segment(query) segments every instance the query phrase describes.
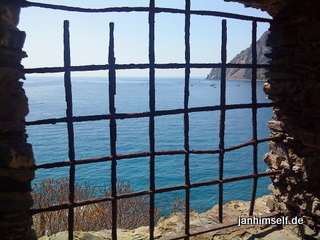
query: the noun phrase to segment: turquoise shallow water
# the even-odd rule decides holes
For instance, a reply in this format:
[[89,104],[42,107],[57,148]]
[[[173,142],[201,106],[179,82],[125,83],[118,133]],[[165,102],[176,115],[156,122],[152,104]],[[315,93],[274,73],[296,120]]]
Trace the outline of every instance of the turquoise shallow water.
[[[31,111],[26,120],[31,121],[40,119],[64,117],[66,113],[66,107],[63,83],[63,77],[42,78],[38,77],[29,77],[24,84],[29,101]],[[29,136],[28,142],[32,143],[37,164],[66,161],[68,157],[67,127],[64,122],[53,125],[28,126],[27,131]],[[108,79],[100,77],[76,77],[72,79],[74,116],[81,116],[108,113]],[[109,120],[74,123],[76,159],[91,158],[110,155],[109,126]],[[148,94],[149,88],[147,78],[118,78],[117,83],[116,106],[117,113],[128,113],[148,111]],[[219,111],[190,113],[190,149],[198,150],[211,149],[217,149],[219,142]],[[117,120],[117,154],[135,153],[149,151],[148,118]],[[184,150],[183,119],[182,113],[177,115],[161,116],[155,118],[156,151],[175,150]],[[250,108],[239,110],[227,110],[226,117],[225,145],[228,147],[252,140],[251,121],[252,114]],[[157,156],[155,164],[156,188],[165,187],[184,184],[184,155],[174,155],[172,156]],[[156,83],[156,110],[163,110],[183,108],[184,90],[184,80],[180,78],[157,78]],[[149,157],[120,160],[117,165],[117,175],[118,181],[129,181],[136,191],[145,190],[149,188]],[[215,80],[191,79],[190,86],[190,107],[212,106],[219,105],[220,97],[220,82]],[[218,178],[218,155],[205,154],[201,155],[190,154],[190,175],[192,183],[202,182]],[[252,146],[225,153],[224,178],[252,174]],[[108,186],[110,182],[110,162],[76,165],[76,182],[80,184],[84,182],[89,182],[99,187]],[[212,186],[195,188],[191,190],[191,205],[205,211],[217,203],[218,187]],[[247,81],[227,81],[227,104],[251,103],[251,83]],[[252,179],[224,184],[224,202],[236,199],[250,200],[252,188]],[[69,174],[69,167],[49,169],[37,169],[35,183],[40,182],[44,178],[60,178]],[[269,132],[266,123],[271,117],[272,109],[258,109],[258,138],[269,137]],[[268,151],[267,142],[259,145],[259,171],[264,172],[267,167],[263,161],[263,155]],[[258,197],[268,193],[267,186],[271,181],[267,177],[259,179]],[[257,82],[258,102],[268,102],[261,88],[263,82]],[[184,191],[177,191],[176,195],[183,196]],[[158,198],[171,195],[169,194],[159,194]]]

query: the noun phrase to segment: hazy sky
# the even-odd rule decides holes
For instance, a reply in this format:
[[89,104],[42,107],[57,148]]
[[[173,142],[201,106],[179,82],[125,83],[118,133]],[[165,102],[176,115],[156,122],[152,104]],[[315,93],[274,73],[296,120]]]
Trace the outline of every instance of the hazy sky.
[[[20,18],[19,29],[28,33],[24,48],[28,55],[23,61],[24,68],[45,67],[56,67],[63,66],[63,20],[70,20],[71,58],[72,65],[106,64],[108,57],[108,44],[109,22],[115,22],[115,45],[116,63],[148,63],[148,13],[74,13],[56,10],[43,9],[35,7],[22,9]],[[155,35],[156,49],[156,63],[184,63],[184,14],[169,14],[161,13],[156,15],[156,30]],[[221,17],[191,16],[191,33],[190,38],[192,63],[215,63],[220,62],[221,31]],[[241,51],[249,46],[251,42],[251,22],[227,19],[228,37],[228,62]],[[210,10],[235,13],[254,16],[270,18],[268,14],[259,10],[245,7],[237,3],[226,3],[222,0],[193,0],[191,4],[191,10]],[[100,8],[116,6],[148,6],[149,1],[144,0],[48,0],[37,1],[40,2],[92,8]],[[184,8],[185,0],[156,0],[156,7]],[[148,70],[122,70],[117,72],[117,76],[148,76]],[[181,70],[156,70],[157,76],[183,76],[183,69]],[[205,77],[211,69],[194,69],[191,75],[195,77]],[[270,27],[268,23],[258,23],[258,38]],[[102,76],[107,73],[104,71],[82,73],[82,75]]]

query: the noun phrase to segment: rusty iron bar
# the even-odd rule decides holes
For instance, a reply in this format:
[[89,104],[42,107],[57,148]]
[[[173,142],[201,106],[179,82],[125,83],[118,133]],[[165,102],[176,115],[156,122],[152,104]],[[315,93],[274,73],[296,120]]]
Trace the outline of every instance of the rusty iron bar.
[[[216,154],[222,151],[219,149],[211,149],[207,150],[190,150],[187,152],[184,150],[157,151],[154,152],[155,156],[174,155],[184,154],[188,153],[193,154]],[[103,157],[74,160],[74,164],[76,165],[94,163],[110,161],[112,160],[112,156],[105,156]],[[139,152],[141,153],[122,154],[116,156],[117,160],[137,158],[146,157],[150,157],[152,152]],[[46,169],[58,167],[70,166],[70,161],[64,161],[62,162],[47,163],[45,164],[37,165],[33,168],[38,169]],[[225,148],[223,152],[228,152],[248,146],[253,145],[255,141],[251,141],[234,146]],[[275,137],[270,137],[257,140],[257,143],[272,141],[276,141],[283,140],[283,136],[279,136]]]
[[[25,74],[44,73],[56,73],[65,71],[65,67],[43,67],[39,68],[27,68],[23,70]],[[81,71],[90,71],[107,70],[111,69],[108,63],[104,65],[90,65],[70,66],[70,70],[74,72]],[[113,67],[117,70],[143,69],[149,69],[150,65],[146,63],[145,64],[117,64]],[[159,64],[155,63],[154,66],[157,69],[182,69],[186,67],[186,63],[169,63]],[[190,68],[221,68],[222,64],[220,63],[190,63]],[[229,63],[226,64],[227,68],[242,68],[251,69],[253,65],[249,64],[241,64]],[[270,68],[270,64],[257,64],[257,68]]]
[[[257,61],[257,49],[256,45],[257,39],[257,22],[253,20],[252,25],[252,41],[251,45],[252,49],[252,80],[251,82],[252,98],[252,140],[254,141],[253,148],[253,173],[256,174],[258,173],[258,158],[257,127],[257,94],[256,90],[257,86],[256,81],[257,83],[257,67],[256,69]],[[253,181],[252,192],[250,206],[249,211],[249,215],[251,216],[253,215],[254,207],[256,196],[258,182],[258,178],[254,178]]]
[[70,165],[69,166],[69,203],[70,203],[68,211],[68,235],[69,239],[73,239],[74,221],[74,210],[73,205],[75,201],[75,157],[74,134],[73,123],[72,119],[73,113],[72,93],[71,74],[70,67],[71,63],[70,50],[70,38],[69,25],[69,21],[64,21],[64,66],[65,70],[64,77],[65,92],[65,96],[67,107],[66,111],[67,119],[68,145],[68,152]]
[[[226,110],[225,105],[226,107],[226,65],[225,65],[227,61],[227,24],[226,19],[222,20],[222,33],[221,56],[221,60],[222,64],[221,71],[220,97],[220,113],[219,136],[219,180],[222,181],[223,179],[224,159],[225,137],[225,126]],[[221,224],[223,220],[223,185],[221,181],[219,184],[219,220]]]
[[154,239],[155,219],[155,156],[155,113],[156,109],[155,104],[156,99],[155,96],[155,39],[155,0],[149,0],[149,14],[148,18],[149,30],[149,109],[150,113],[149,120],[149,147],[150,151],[149,168],[149,179],[150,177],[149,190],[152,192],[149,196],[149,238],[152,240]]
[[[257,177],[264,177],[277,175],[281,173],[281,170],[278,170],[270,172],[264,172],[256,174],[252,174],[226,178],[222,180],[216,179],[217,180],[212,180],[196,183],[192,183],[188,186],[184,184],[156,189],[154,191],[148,190],[143,191],[126,193],[117,195],[117,199],[122,199],[135,197],[154,194],[169,192],[190,188],[190,189],[199,187],[215,185],[221,183],[226,183],[250,179]],[[33,215],[43,212],[62,210],[70,208],[70,203],[63,204],[52,206],[44,208],[32,209],[28,212]],[[99,197],[83,201],[76,202],[72,204],[75,207],[83,206],[97,203],[110,201],[114,200],[112,196],[107,196],[103,197]]]
[[110,136],[110,141],[111,163],[111,188],[112,202],[111,200],[112,206],[112,239],[117,239],[117,180],[117,171],[116,173],[117,160],[116,156],[117,156],[116,146],[117,136],[117,130],[115,114],[116,112],[115,104],[116,86],[116,71],[113,67],[115,64],[114,40],[114,24],[112,21],[109,25],[109,51],[108,62],[110,66],[109,73],[108,72],[109,78],[109,104],[110,120],[109,124]]
[[[216,111],[221,110],[221,106],[217,105],[218,106],[195,107],[187,109],[158,110],[154,112],[154,116],[161,116],[178,114],[189,113],[209,111]],[[73,122],[93,121],[108,120],[110,119],[111,114],[106,114],[102,115],[96,115],[80,116],[76,116],[72,117]],[[62,123],[67,122],[67,118],[63,117],[64,118],[56,118],[31,121],[26,122],[27,126],[37,125],[50,124]],[[142,112],[138,113],[117,113],[113,116],[117,119],[124,119],[135,118],[150,117],[150,112]],[[242,109],[249,108],[251,109],[253,105],[251,104],[235,104],[231,105],[225,105],[226,110]],[[257,103],[256,106],[258,108],[263,108],[274,107],[277,105],[273,103]]]
[[185,189],[185,233],[186,235],[185,240],[189,240],[190,228],[190,183],[190,155],[189,150],[190,152],[189,137],[189,124],[190,126],[188,109],[189,109],[190,81],[190,70],[191,72],[190,65],[190,21],[191,15],[190,17],[191,0],[185,0],[185,61],[186,65],[185,69],[184,98],[184,111],[185,109],[184,118],[184,150],[186,151],[185,156],[184,162],[185,174],[185,185],[189,187]]

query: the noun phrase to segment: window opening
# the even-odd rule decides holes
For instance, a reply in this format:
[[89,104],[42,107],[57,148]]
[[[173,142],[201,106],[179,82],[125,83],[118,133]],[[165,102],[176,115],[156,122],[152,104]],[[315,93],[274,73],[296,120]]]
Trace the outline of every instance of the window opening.
[[[223,223],[224,184],[249,179],[253,180],[249,215],[253,215],[254,205],[259,178],[278,174],[280,171],[268,172],[258,172],[258,144],[277,139],[274,137],[258,138],[257,125],[257,109],[273,107],[273,103],[258,103],[257,98],[257,69],[269,67],[267,64],[257,64],[257,51],[256,47],[258,22],[270,22],[270,19],[253,17],[236,14],[211,11],[191,10],[191,0],[185,0],[185,9],[178,9],[155,7],[155,0],[150,0],[148,7],[121,7],[98,9],[79,8],[24,1],[17,1],[24,7],[37,7],[76,12],[99,13],[132,12],[141,12],[148,13],[149,41],[148,51],[149,57],[149,63],[118,64],[116,63],[114,22],[109,24],[109,50],[108,63],[103,65],[93,65],[75,66],[71,65],[69,21],[64,21],[64,67],[49,67],[25,69],[26,74],[41,73],[64,73],[65,98],[67,105],[65,117],[41,119],[27,122],[28,126],[66,123],[68,135],[68,150],[69,160],[49,163],[38,164],[35,169],[69,168],[69,198],[67,203],[31,210],[32,215],[50,211],[68,210],[68,229],[69,239],[73,239],[74,225],[74,213],[76,208],[89,205],[106,202],[111,202],[112,232],[112,238],[117,240],[117,228],[118,202],[124,199],[142,196],[149,196],[149,225],[150,239],[154,239],[156,209],[155,204],[157,194],[178,191],[184,191],[185,213],[184,235],[172,237],[172,239],[189,239],[189,237],[224,228],[237,225],[237,223]],[[75,116],[73,110],[72,81],[71,72],[79,72],[96,71],[98,70],[108,70],[108,76],[108,114]],[[212,16],[226,18],[221,21],[221,63],[190,63],[190,33],[191,15]],[[184,27],[184,45],[185,50],[184,63],[156,63],[155,40],[156,17],[157,13],[183,14],[185,20]],[[116,95],[117,77],[116,73],[120,70],[131,70],[134,69],[148,69],[149,102],[148,111],[144,112],[124,113],[117,112],[115,103]],[[110,155],[95,158],[77,159],[75,152],[75,137],[74,124],[89,121],[100,121],[109,120]],[[110,195],[86,200],[77,201],[75,195],[76,181],[75,183],[76,166],[100,162],[110,162],[111,174],[110,178],[111,186]],[[221,224],[205,231],[195,232],[190,231],[191,190],[200,187],[218,185],[219,220]],[[208,106],[190,107],[190,73],[192,69],[199,69],[203,68],[221,68],[220,93],[219,105]],[[184,69],[183,108],[156,110],[156,69]],[[237,64],[227,63],[227,19],[236,19],[252,22],[252,64]],[[218,148],[197,150],[190,147],[190,114],[200,112],[219,112]],[[117,163],[122,160],[127,159],[149,158],[149,185],[147,189],[139,191],[117,194]],[[144,152],[118,154],[117,147],[118,121],[125,119],[129,121],[138,118],[148,118],[148,129],[149,149]],[[156,122],[159,116],[183,115],[183,149],[156,151]],[[226,97],[226,72],[227,68],[244,68],[252,70],[251,89],[251,103],[237,104],[227,104]],[[226,113],[230,110],[240,110],[243,109],[250,109],[252,114],[252,140],[232,146],[226,146],[225,141],[226,127]],[[184,156],[184,184],[156,188],[156,157],[178,155]],[[226,178],[224,174],[225,166],[225,154],[248,146],[252,146],[252,169],[250,174]],[[191,174],[192,170],[191,157],[199,154],[212,155],[218,158],[217,166],[218,175],[209,180],[193,183]],[[275,214],[270,214],[266,217],[275,216]]]

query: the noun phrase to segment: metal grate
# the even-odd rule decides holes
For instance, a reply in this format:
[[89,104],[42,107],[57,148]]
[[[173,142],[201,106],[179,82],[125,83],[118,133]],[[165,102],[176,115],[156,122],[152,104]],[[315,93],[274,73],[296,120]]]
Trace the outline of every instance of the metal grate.
[[[253,179],[251,202],[249,215],[253,214],[258,178],[278,174],[280,171],[268,172],[258,172],[258,144],[277,139],[276,137],[271,138],[257,139],[257,109],[272,107],[273,103],[257,103],[256,82],[256,73],[258,68],[267,68],[269,65],[257,64],[256,38],[257,32],[257,22],[268,22],[272,20],[261,18],[257,18],[235,14],[210,11],[194,11],[190,9],[190,0],[185,0],[185,10],[155,7],[155,0],[150,0],[149,7],[128,7],[97,9],[88,9],[22,1],[15,1],[23,7],[40,7],[67,11],[104,13],[111,12],[147,12],[149,16],[149,63],[141,64],[116,64],[114,48],[114,24],[110,22],[109,45],[109,54],[108,63],[104,65],[71,66],[70,56],[69,21],[64,21],[64,67],[39,68],[25,69],[25,73],[29,74],[36,73],[44,73],[63,72],[67,107],[66,117],[33,121],[27,122],[27,125],[56,124],[62,122],[67,123],[69,151],[69,160],[60,162],[37,165],[35,169],[45,169],[70,166],[69,179],[69,203],[31,210],[31,214],[68,209],[68,225],[69,239],[73,239],[74,211],[76,207],[102,202],[112,202],[112,238],[117,240],[117,202],[121,199],[145,195],[149,195],[150,203],[149,217],[150,227],[150,239],[154,239],[155,219],[155,194],[180,190],[185,190],[185,235],[173,237],[172,239],[188,239],[192,236],[211,231],[236,225],[238,223],[231,223],[221,224],[211,229],[200,232],[190,232],[190,189],[199,187],[218,184],[219,188],[219,221],[223,223],[223,188],[225,183],[248,179]],[[227,63],[226,55],[227,51],[227,21],[222,19],[222,32],[221,63],[211,63],[195,64],[190,62],[190,15],[217,16],[227,18],[244,20],[252,22],[252,64],[233,64]],[[72,89],[71,72],[80,71],[93,71],[96,70],[109,70],[109,114],[84,116],[73,116],[72,101]],[[185,18],[185,63],[179,63],[155,64],[155,15],[158,13],[184,14]],[[120,69],[149,69],[149,111],[132,113],[117,113],[115,107],[116,83],[116,72]],[[111,155],[97,158],[75,159],[74,134],[73,126],[75,122],[104,120],[110,120],[110,143]],[[102,162],[111,161],[111,196],[106,196],[79,202],[75,202],[75,169],[76,165]],[[190,72],[192,68],[221,68],[220,104],[216,106],[210,106],[189,108],[189,97]],[[155,107],[155,69],[185,69],[184,96],[184,107],[180,109],[173,109],[161,111],[157,111]],[[189,114],[196,112],[208,112],[211,111],[220,111],[219,149],[191,150],[189,144]],[[132,118],[149,118],[149,152],[144,152],[118,155],[116,146],[117,120]],[[150,177],[149,189],[143,191],[127,193],[118,195],[116,190],[117,178],[117,162],[123,159],[132,159],[140,157],[150,157],[149,165]],[[184,149],[167,151],[155,151],[155,118],[159,116],[172,115],[174,114],[183,114],[184,120]],[[226,111],[234,109],[252,109],[252,140],[232,147],[225,148],[225,131]],[[252,69],[252,79],[251,83],[252,93],[252,103],[226,105],[226,68],[247,68]],[[184,155],[184,170],[185,180],[183,185],[161,188],[155,188],[155,157],[164,155]],[[190,154],[217,154],[219,158],[219,179],[196,183],[190,183],[190,165],[189,160]],[[252,174],[228,178],[224,178],[224,153],[248,146],[253,146]]]

